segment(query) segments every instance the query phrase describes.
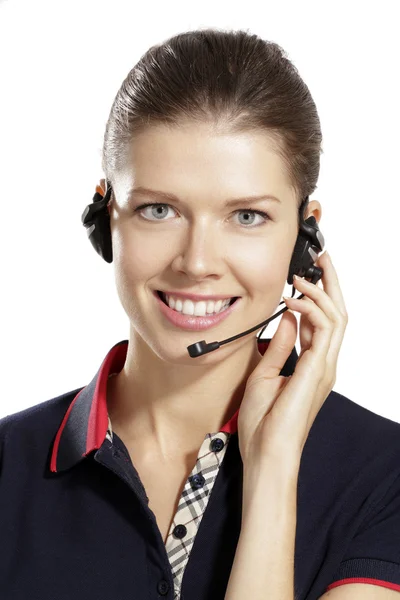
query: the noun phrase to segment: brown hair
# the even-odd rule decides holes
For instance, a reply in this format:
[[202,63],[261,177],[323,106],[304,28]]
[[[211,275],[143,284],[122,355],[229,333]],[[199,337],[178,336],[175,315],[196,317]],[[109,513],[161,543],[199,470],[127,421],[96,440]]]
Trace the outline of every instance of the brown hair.
[[233,31],[209,28],[181,33],[149,48],[127,75],[114,100],[106,126],[102,154],[102,167],[106,177],[113,186],[116,172],[125,165],[126,152],[137,133],[156,123],[177,127],[185,121],[210,123],[218,131],[237,133],[265,130],[273,141],[275,150],[284,162],[291,187],[295,192],[299,208],[302,200],[316,189],[319,173],[322,136],[317,109],[309,90],[285,52],[277,43],[265,40],[244,30]]

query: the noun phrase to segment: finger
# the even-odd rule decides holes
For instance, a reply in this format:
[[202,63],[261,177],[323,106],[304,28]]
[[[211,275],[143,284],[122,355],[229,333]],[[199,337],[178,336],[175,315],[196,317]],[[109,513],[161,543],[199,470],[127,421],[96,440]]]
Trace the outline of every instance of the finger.
[[[301,314],[299,321],[299,331],[300,347],[301,353],[300,351],[299,358],[305,353],[304,352],[310,348],[314,331],[314,329],[312,325],[305,314]],[[313,302],[305,296],[301,299],[304,301]]]
[[327,371],[333,374],[332,376],[333,384],[336,380],[337,365],[339,353],[341,348],[347,325],[347,321],[341,326],[336,326],[334,329],[331,341],[331,344],[327,354],[326,361]]
[[317,372],[324,370],[326,358],[330,345],[334,326],[333,322],[318,305],[316,302],[308,301],[303,299],[283,298],[288,307],[306,316],[314,329],[310,348],[305,351],[301,361],[297,362],[296,371],[299,369],[305,374],[310,370],[315,370],[315,366]]
[[290,311],[285,311],[281,318],[278,327],[263,356],[259,363],[249,377],[248,382],[252,383],[260,378],[273,378],[277,377],[285,364],[292,351],[296,341],[297,335],[297,320],[295,315]]
[[294,287],[314,302],[319,307],[320,307],[327,317],[334,323],[339,323],[341,316],[339,311],[332,299],[325,291],[325,273],[323,276],[324,289],[304,279],[294,279],[293,282]]
[[333,265],[330,255],[326,252],[318,258],[318,262],[323,269],[324,273],[322,277],[325,291],[331,298],[335,305],[340,315],[340,320],[339,324],[335,326],[331,342],[331,345],[326,358],[327,363],[327,367],[334,375],[333,379],[335,382],[336,376],[338,356],[343,340],[348,321],[348,315],[336,270]]
[[341,315],[347,317],[347,310],[336,270],[333,265],[330,255],[326,252],[319,256],[316,262],[317,266],[321,266],[324,272],[322,278],[324,289],[327,294],[332,300]]
[[[311,347],[312,340],[314,333],[314,328],[305,314],[300,314],[300,326],[299,331],[300,345],[301,351],[299,357],[300,358],[304,353],[307,350]],[[315,304],[313,300],[305,296],[301,299],[303,302],[307,302]]]
[[[335,350],[337,347],[337,353],[335,356],[335,351],[332,347],[332,338],[330,346],[327,350],[325,359],[328,365],[329,360],[329,369],[336,372],[336,368],[337,356],[340,346],[340,334],[344,335],[345,324],[343,315],[325,290],[325,286],[331,275],[330,270],[324,270],[322,278],[323,279],[324,289],[322,289],[316,285],[303,279],[298,280],[294,280],[294,287],[306,295],[302,298],[303,302],[313,302],[323,310],[332,323],[332,337],[335,331],[338,331],[339,336],[337,342],[335,336]],[[308,349],[302,344],[301,357],[307,349]],[[304,340],[305,334],[301,329],[301,336]],[[311,339],[311,348],[313,342]]]

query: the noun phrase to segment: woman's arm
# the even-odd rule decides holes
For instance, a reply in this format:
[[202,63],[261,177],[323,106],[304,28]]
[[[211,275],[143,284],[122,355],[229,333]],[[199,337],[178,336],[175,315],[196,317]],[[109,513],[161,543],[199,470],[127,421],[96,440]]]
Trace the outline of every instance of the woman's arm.
[[294,279],[294,286],[302,293],[300,299],[285,298],[288,307],[301,313],[300,324],[300,337],[301,351],[293,374],[288,377],[280,375],[297,339],[297,319],[290,311],[284,312],[277,329],[264,354],[247,381],[238,417],[238,442],[243,465],[243,498],[241,531],[224,600],[266,600],[294,600],[294,561],[297,507],[297,485],[301,455],[314,420],[335,384],[337,360],[348,318],[337,275],[329,256],[326,252],[316,260],[321,268],[324,290],[308,280]]
[[294,600],[294,561],[297,501],[297,487],[299,463],[266,463],[258,473],[244,471],[243,488],[242,526],[226,593],[225,600],[243,600],[247,598],[253,600]]
[[277,329],[262,358],[248,378],[238,417],[238,442],[243,465],[243,498],[241,531],[224,600],[266,600],[294,600],[294,563],[297,505],[297,485],[301,455],[313,423],[335,383],[337,361],[348,318],[337,275],[329,256],[326,252],[316,260],[321,268],[323,289],[308,280],[294,279],[294,285],[301,293],[300,299],[285,298],[288,307],[301,313],[300,324],[300,338],[301,350],[294,372],[288,377],[280,375],[297,339],[297,319],[291,311],[284,312]]

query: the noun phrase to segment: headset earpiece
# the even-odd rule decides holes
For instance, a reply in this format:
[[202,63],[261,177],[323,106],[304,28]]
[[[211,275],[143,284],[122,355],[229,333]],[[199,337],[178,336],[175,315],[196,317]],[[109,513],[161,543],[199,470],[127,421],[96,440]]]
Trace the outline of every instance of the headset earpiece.
[[305,220],[304,217],[307,204],[310,196],[307,196],[302,203],[299,210],[300,216],[300,226],[294,249],[292,255],[287,280],[288,285],[293,285],[293,275],[295,274],[301,277],[310,278],[314,284],[322,277],[323,271],[314,264],[318,258],[318,254],[323,250],[325,243],[324,238],[319,228],[315,217],[311,216]]
[[107,206],[111,196],[112,190],[110,183],[107,181],[107,191],[103,198],[101,186],[97,186],[96,191],[93,197],[93,202],[86,207],[81,217],[81,220],[87,231],[87,234],[95,250],[106,262],[111,263],[113,260],[112,243],[109,212]]

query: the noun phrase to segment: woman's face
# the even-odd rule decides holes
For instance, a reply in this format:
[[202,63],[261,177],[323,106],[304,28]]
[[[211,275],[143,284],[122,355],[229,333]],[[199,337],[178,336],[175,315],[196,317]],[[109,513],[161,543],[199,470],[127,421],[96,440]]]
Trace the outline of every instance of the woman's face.
[[[121,302],[134,330],[159,357],[169,362],[192,365],[199,360],[201,364],[215,363],[239,348],[253,346],[256,332],[241,338],[193,361],[188,355],[187,346],[202,339],[209,341],[222,340],[252,327],[272,315],[281,299],[297,234],[297,212],[295,195],[289,184],[282,160],[275,153],[266,133],[217,134],[207,125],[189,124],[184,127],[172,129],[162,125],[153,126],[136,137],[126,162],[126,168],[117,174],[114,189],[115,198],[109,207],[110,213],[116,285]],[[224,320],[206,331],[187,331],[173,325],[163,315],[154,296],[156,289],[208,295],[241,296],[240,305]],[[227,202],[240,197],[274,195],[279,201],[267,199],[227,206]],[[138,187],[175,195],[179,200],[156,197],[146,192],[132,192]],[[136,207],[147,202],[164,204],[135,211]],[[267,219],[249,210],[267,212]]]

